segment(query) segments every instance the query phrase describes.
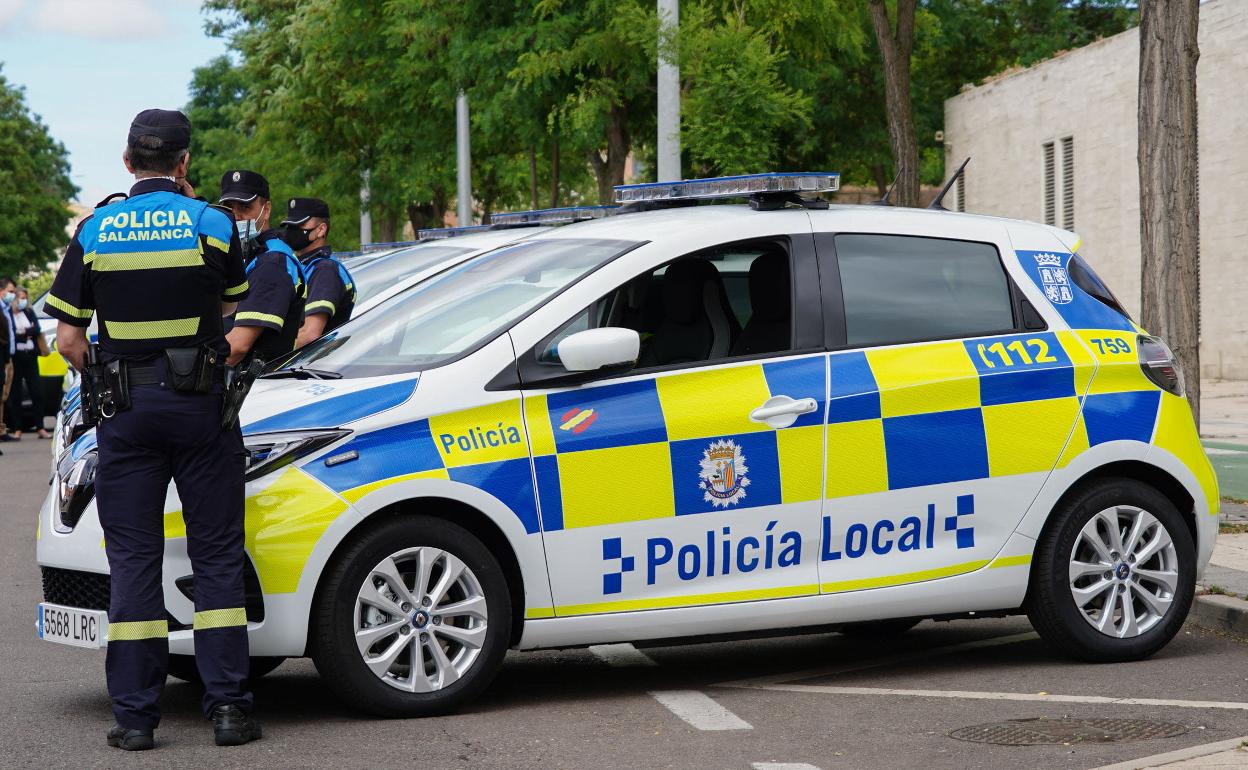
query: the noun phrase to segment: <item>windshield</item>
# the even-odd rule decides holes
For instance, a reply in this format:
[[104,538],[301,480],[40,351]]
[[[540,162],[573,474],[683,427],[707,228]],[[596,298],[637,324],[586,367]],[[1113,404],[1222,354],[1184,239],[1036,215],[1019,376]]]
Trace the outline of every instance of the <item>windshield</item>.
[[433,368],[494,338],[520,318],[595,269],[637,245],[628,241],[589,239],[526,240],[482,254],[426,281],[403,295],[380,305],[376,310],[351,321],[305,347],[284,363],[282,369],[306,368],[339,373],[345,377],[367,377]]
[[357,291],[356,304],[360,305],[394,285],[399,280],[423,271],[455,256],[472,252],[472,247],[433,242],[409,247],[367,262],[357,267],[351,268]]

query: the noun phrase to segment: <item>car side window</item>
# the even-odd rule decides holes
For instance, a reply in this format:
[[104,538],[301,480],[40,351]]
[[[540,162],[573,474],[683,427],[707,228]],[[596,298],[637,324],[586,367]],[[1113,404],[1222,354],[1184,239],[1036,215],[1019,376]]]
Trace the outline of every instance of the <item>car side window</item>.
[[787,351],[792,348],[791,256],[785,242],[767,241],[731,245],[689,254],[636,277],[611,292],[577,315],[538,347],[537,360],[542,363],[558,364],[558,342],[577,332],[605,326],[629,328],[637,331],[642,340],[638,369]]
[[844,301],[846,341],[849,346],[866,346],[976,336],[1013,330],[1015,323],[1009,283],[996,248],[988,244],[947,239],[907,236],[847,234],[834,237]]

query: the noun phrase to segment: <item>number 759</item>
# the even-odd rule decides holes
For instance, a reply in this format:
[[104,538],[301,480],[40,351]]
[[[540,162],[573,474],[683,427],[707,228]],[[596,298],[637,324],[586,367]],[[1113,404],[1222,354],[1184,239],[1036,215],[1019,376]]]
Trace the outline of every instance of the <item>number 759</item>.
[[1098,349],[1098,354],[1105,355],[1106,353],[1115,354],[1128,354],[1132,352],[1131,344],[1127,340],[1118,338],[1094,338],[1089,341]]

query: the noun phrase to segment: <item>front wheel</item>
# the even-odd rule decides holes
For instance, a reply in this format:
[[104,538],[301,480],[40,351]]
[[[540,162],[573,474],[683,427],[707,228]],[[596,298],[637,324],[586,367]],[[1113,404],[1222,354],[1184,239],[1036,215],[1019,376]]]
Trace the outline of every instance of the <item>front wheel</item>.
[[427,516],[404,516],[379,525],[354,542],[331,567],[316,601],[311,632],[313,659],[321,675],[340,698],[360,710],[386,717],[432,716],[452,711],[478,695],[488,685],[500,666],[510,638],[512,610],[506,577],[494,556],[475,536],[456,524]]
[[1195,583],[1195,549],[1191,532],[1173,503],[1154,488],[1133,479],[1104,479],[1084,488],[1054,512],[1054,519],[1037,546],[1028,613],[1032,624],[1046,641],[1072,657],[1094,662],[1115,662],[1145,659],[1159,650],[1177,634],[1192,605]]

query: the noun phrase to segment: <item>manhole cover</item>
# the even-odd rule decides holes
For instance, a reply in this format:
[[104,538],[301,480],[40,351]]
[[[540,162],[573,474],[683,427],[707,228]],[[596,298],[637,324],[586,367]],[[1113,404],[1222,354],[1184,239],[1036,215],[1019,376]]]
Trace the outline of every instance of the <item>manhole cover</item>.
[[1110,742],[1135,741],[1174,737],[1187,732],[1187,728],[1179,724],[1146,720],[1093,718],[1089,719],[1064,718],[1060,719],[1034,718],[1007,721],[960,728],[948,734],[952,738],[965,741],[1001,745],[1030,745],[1063,744],[1082,742]]

